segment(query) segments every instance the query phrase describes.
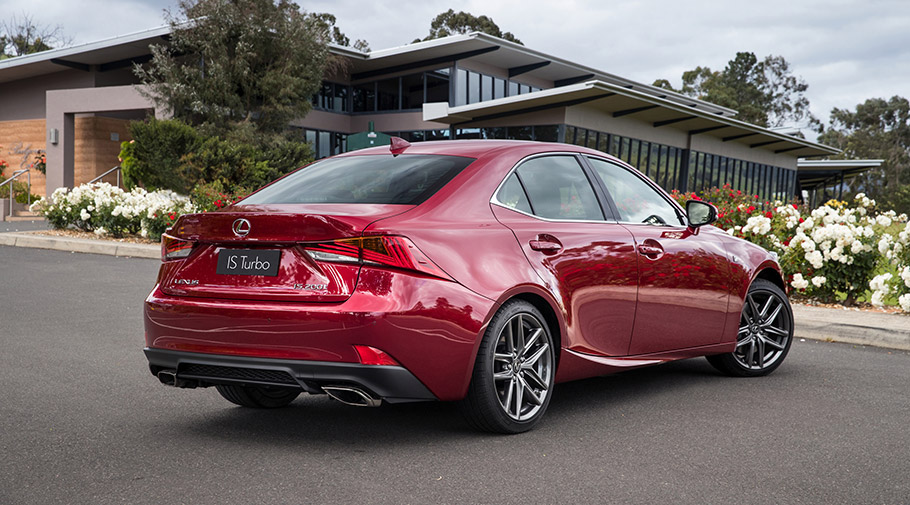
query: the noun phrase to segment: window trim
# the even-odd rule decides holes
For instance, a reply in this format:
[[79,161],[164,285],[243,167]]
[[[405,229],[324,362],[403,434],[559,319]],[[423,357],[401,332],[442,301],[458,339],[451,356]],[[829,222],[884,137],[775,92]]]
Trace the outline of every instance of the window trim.
[[623,221],[618,218],[621,214],[615,204],[615,200],[602,179],[591,164],[588,162],[588,158],[596,159],[615,166],[626,171],[643,182],[657,193],[666,202],[675,210],[678,219],[683,223],[687,223],[686,215],[679,204],[667,196],[665,191],[648,177],[643,175],[632,166],[622,162],[618,163],[608,158],[585,153],[581,156],[586,165],[596,178],[597,182],[606,196],[609,205],[616,218],[616,222],[625,225],[634,225],[659,226],[677,228],[686,228],[687,224],[671,224],[655,225],[637,222]]
[[[494,191],[490,199],[490,204],[545,222],[564,223],[603,223],[614,224],[618,223],[612,205],[605,205],[609,198],[606,194],[602,193],[601,182],[597,179],[592,179],[591,167],[584,161],[582,153],[567,151],[554,151],[550,152],[531,154],[521,159],[507,172]],[[551,156],[570,156],[575,158],[592,188],[596,199],[604,215],[604,220],[560,219],[547,218],[525,212],[509,206],[498,200],[498,194],[509,178],[522,164],[533,159]],[[533,209],[533,205],[520,177],[516,174],[531,208]]]

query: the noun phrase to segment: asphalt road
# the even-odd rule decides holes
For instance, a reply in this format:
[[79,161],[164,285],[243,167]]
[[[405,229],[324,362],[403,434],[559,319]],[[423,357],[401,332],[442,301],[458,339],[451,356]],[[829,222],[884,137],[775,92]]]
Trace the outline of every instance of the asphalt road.
[[0,247],[0,504],[214,503],[666,503],[909,504],[910,492],[910,353],[813,341],[796,341],[786,363],[768,378],[732,379],[718,375],[702,358],[557,386],[547,417],[536,430],[516,437],[477,434],[465,427],[453,405],[434,403],[368,409],[347,407],[322,397],[303,397],[282,411],[254,411],[230,405],[212,389],[178,390],[162,386],[148,373],[142,347],[141,302],[153,284],[157,261]]

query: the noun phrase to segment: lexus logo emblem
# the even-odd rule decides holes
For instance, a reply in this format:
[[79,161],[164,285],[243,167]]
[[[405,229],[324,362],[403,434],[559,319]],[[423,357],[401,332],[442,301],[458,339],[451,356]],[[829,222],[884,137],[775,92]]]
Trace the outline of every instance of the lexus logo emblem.
[[245,219],[241,218],[233,221],[232,229],[235,235],[239,237],[244,237],[248,235],[251,229],[251,223]]

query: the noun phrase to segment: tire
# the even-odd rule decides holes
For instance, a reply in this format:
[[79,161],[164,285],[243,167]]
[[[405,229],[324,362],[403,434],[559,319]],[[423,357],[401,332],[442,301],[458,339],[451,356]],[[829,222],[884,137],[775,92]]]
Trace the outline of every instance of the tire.
[[475,363],[467,396],[458,404],[469,424],[482,431],[507,434],[521,433],[531,429],[542,419],[551,399],[555,373],[555,352],[552,336],[543,316],[532,304],[521,300],[512,300],[503,305],[492,319],[483,337]]
[[764,279],[756,279],[750,287],[742,310],[737,340],[736,349],[731,353],[706,357],[709,363],[724,374],[740,377],[754,377],[768,375],[780,366],[788,353],[792,342],[793,328],[793,316],[787,295],[778,286]]
[[249,386],[221,385],[216,385],[217,390],[223,398],[235,404],[246,407],[257,408],[278,408],[286,406],[292,402],[300,394],[300,390],[281,388],[276,388]]

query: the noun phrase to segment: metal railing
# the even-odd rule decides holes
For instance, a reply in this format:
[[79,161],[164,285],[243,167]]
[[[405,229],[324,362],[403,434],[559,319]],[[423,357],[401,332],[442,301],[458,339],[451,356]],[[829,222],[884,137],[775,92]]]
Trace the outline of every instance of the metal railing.
[[27,174],[27,197],[28,205],[31,206],[31,193],[30,172],[28,169],[25,169],[14,172],[10,177],[10,178],[0,184],[1,189],[4,185],[9,185],[9,216],[13,216],[14,190],[13,183],[17,178],[23,174]]
[[121,186],[121,166],[118,165],[114,167],[95,178],[88,182],[88,184],[92,184],[97,182],[109,174],[116,171],[116,177],[117,187],[120,188]]

